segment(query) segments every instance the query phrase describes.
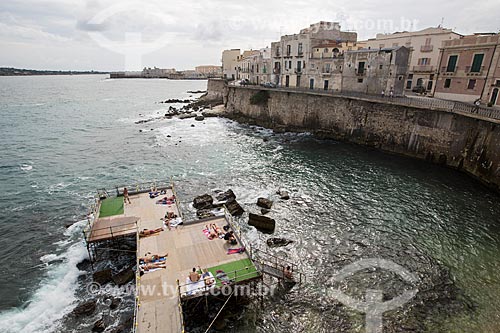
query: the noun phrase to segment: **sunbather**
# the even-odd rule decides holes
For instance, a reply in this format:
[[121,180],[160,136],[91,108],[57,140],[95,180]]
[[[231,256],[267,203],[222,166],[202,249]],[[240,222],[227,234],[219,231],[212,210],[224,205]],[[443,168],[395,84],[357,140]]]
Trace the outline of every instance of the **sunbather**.
[[160,259],[160,258],[164,258],[168,257],[168,253],[167,253],[163,255],[146,255],[145,257],[139,258],[139,261],[143,261],[145,263],[153,262]]
[[146,272],[152,269],[165,268],[166,268],[166,264],[164,263],[147,263],[139,266],[141,271]]
[[210,227],[207,225],[205,225],[205,230],[209,231],[208,232],[207,238],[208,236],[209,240],[211,240],[218,237],[216,232]]
[[163,231],[163,228],[158,228],[153,230],[147,229],[143,229],[145,230],[140,231],[139,235],[140,237],[144,237],[159,233],[159,232]]
[[222,237],[224,236],[224,232],[214,223],[215,224],[211,224],[211,226],[212,230],[216,233],[217,237]]
[[205,285],[209,287],[215,284],[215,280],[211,275],[206,268],[205,268],[201,277],[202,278],[203,278]]

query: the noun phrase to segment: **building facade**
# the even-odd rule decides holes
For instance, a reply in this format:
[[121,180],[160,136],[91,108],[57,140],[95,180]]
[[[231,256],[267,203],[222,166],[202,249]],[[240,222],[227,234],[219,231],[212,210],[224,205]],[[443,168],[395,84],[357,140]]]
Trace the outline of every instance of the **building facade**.
[[222,60],[221,58],[222,66],[222,72],[223,78],[228,79],[235,80],[237,75],[237,69],[238,61],[240,57],[241,53],[241,49],[232,49],[228,50],[224,50],[222,54]]
[[344,59],[341,90],[344,92],[356,92],[370,94],[381,94],[397,96],[404,94],[405,81],[404,81],[408,68],[408,63],[411,50],[401,45],[400,47],[377,49],[365,49],[354,51],[348,51],[344,53]]
[[168,69],[156,68],[158,67],[151,68],[147,68],[145,67],[142,72],[142,77],[147,78],[166,78],[171,74],[175,74],[176,72],[175,68]]
[[[322,21],[312,25],[308,28],[301,30],[299,34],[281,36],[280,41],[271,43],[272,71],[271,81],[277,84],[288,87],[302,87],[310,85],[309,61],[313,56],[313,47],[323,42],[334,42],[338,43],[345,42],[356,42],[358,35],[354,32],[342,32],[339,24],[335,22],[326,22]],[[313,70],[317,71],[317,67]]]
[[196,66],[195,69],[196,72],[205,76],[209,78],[220,77],[222,76],[222,68],[221,66],[211,65],[203,65],[201,66]]
[[498,105],[498,98],[500,83],[500,71],[499,67],[500,47],[500,34],[476,34],[444,42],[441,50],[440,63],[440,70],[435,93],[435,97],[465,102],[474,102],[478,100],[485,104],[490,103],[494,105]]
[[390,34],[377,34],[376,38],[366,41],[366,47],[372,49],[380,49],[394,47],[404,46],[411,49],[410,61],[405,86],[405,90],[410,90],[416,87],[423,87],[427,92],[431,93],[434,91],[437,74],[439,70],[439,50],[443,42],[460,38],[460,34],[454,32],[450,29],[430,27],[423,30],[411,32],[398,32]]

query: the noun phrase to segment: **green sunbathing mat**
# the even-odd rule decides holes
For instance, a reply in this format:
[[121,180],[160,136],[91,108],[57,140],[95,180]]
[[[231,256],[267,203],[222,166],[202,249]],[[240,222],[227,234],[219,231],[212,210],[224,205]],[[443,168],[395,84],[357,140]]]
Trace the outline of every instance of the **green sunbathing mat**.
[[101,203],[99,215],[100,218],[123,214],[124,212],[124,204],[123,197],[118,197],[114,198],[110,198],[104,199]]
[[[259,273],[250,259],[242,259],[240,260],[224,264],[209,268],[208,269],[216,278],[217,270],[223,270],[232,281],[235,277],[235,272],[236,270],[236,282],[240,282],[246,280],[254,278],[259,276]],[[219,279],[216,279],[217,283],[217,286],[221,287],[221,283]]]

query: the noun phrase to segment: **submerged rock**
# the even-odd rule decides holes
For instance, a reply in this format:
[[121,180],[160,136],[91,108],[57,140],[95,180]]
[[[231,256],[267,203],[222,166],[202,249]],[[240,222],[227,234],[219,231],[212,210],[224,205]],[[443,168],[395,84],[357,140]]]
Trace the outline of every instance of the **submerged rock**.
[[86,316],[90,315],[95,312],[96,308],[96,300],[94,299],[81,304],[76,307],[72,312],[73,315],[78,316]]
[[203,121],[205,119],[203,115],[199,115],[195,117],[195,120],[198,121]]
[[271,209],[273,203],[274,202],[266,198],[258,198],[257,203],[258,206],[263,208],[270,209]]
[[112,281],[112,270],[110,269],[106,269],[94,273],[93,276],[93,281],[96,283],[100,284],[101,286],[106,284]]
[[280,198],[284,200],[289,200],[290,198],[289,193],[286,191],[280,191]]
[[270,209],[262,208],[261,210],[261,214],[264,215],[272,211]]
[[269,247],[274,247],[285,246],[289,244],[294,242],[293,240],[289,240],[284,238],[269,238],[266,242]]
[[112,277],[113,282],[117,285],[120,286],[125,284],[133,280],[135,276],[135,273],[133,269],[133,265],[120,272]]

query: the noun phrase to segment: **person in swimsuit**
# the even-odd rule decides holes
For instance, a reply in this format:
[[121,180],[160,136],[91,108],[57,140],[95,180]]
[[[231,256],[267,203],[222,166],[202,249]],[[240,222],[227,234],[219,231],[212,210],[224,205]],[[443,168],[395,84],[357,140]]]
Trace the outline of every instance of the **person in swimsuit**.
[[159,232],[163,231],[163,228],[156,228],[158,229],[151,230],[145,229],[141,231],[140,230],[139,237],[144,237],[159,233]]
[[130,205],[131,203],[129,196],[128,189],[125,187],[123,191],[124,203],[126,204],[128,200],[128,202]]
[[147,263],[139,266],[141,271],[146,272],[152,269],[162,268],[166,268],[166,264],[164,263]]
[[145,257],[139,258],[139,261],[144,261],[142,262],[147,263],[152,262],[161,258],[165,258],[168,257],[168,253],[167,253],[163,255],[146,255]]
[[200,275],[196,270],[196,268],[194,268],[193,268],[191,273],[190,271],[189,277],[190,281],[194,283],[199,281],[200,279]]
[[207,269],[205,268],[201,277],[204,280],[205,286],[209,287],[213,285],[215,283],[215,279],[211,277]]

